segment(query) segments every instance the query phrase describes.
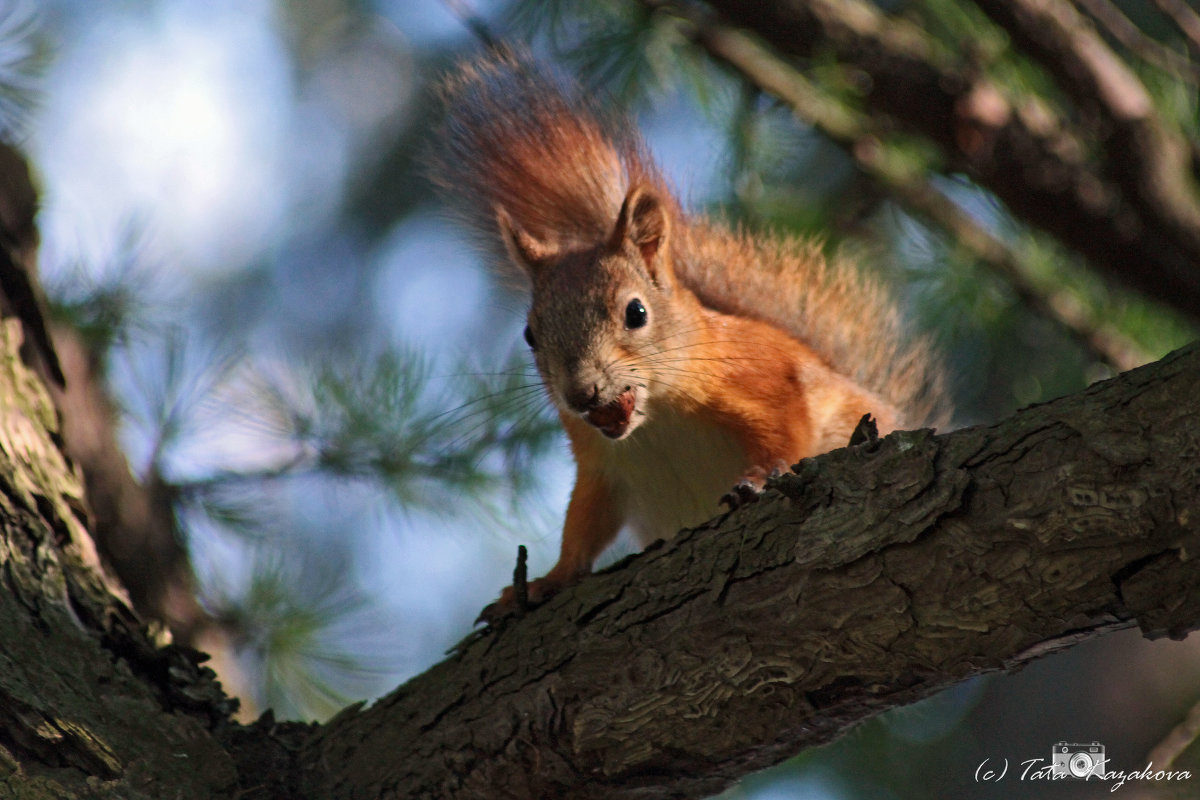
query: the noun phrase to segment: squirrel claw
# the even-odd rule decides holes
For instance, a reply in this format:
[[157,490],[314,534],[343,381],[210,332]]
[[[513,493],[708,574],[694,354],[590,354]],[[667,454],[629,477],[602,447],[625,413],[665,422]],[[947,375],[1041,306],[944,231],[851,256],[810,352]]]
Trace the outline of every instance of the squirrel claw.
[[481,611],[474,624],[484,623],[490,626],[510,617],[521,616],[526,612],[540,606],[564,588],[567,584],[547,578],[542,578],[528,583],[524,600],[520,598],[514,586],[506,587],[501,594],[500,598],[487,606]]
[[499,601],[496,601],[483,608],[472,625],[477,626],[482,623],[490,627],[494,626],[503,619],[515,615],[518,610],[515,605],[506,605]]
[[853,447],[865,444],[873,445],[879,441],[878,427],[876,422],[870,413],[863,415],[857,424],[850,438],[848,446]]
[[750,480],[744,479],[733,486],[731,490],[721,497],[719,502],[728,506],[731,511],[757,501],[762,489]]

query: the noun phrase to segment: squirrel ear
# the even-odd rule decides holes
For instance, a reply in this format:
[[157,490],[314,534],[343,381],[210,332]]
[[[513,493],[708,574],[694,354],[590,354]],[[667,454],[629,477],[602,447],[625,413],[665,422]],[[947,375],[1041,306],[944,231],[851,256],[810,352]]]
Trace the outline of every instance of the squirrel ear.
[[497,221],[501,236],[511,259],[531,278],[543,271],[557,256],[557,251],[552,245],[533,236],[517,225],[503,208],[497,208]]
[[665,209],[656,195],[651,191],[635,185],[629,191],[622,206],[614,232],[613,247],[621,247],[627,239],[638,248],[647,267],[653,272],[653,263],[657,254],[666,244],[669,231],[669,222]]

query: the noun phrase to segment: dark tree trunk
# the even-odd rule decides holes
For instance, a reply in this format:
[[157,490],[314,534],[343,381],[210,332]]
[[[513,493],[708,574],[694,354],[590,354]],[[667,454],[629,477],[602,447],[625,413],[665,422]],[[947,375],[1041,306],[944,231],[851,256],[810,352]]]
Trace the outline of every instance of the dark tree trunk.
[[233,760],[212,732],[231,710],[210,673],[179,647],[157,648],[101,569],[86,524],[81,477],[60,451],[55,408],[39,379],[23,365],[17,353],[22,340],[18,321],[0,319],[0,572],[0,797],[41,798],[103,797],[130,800],[171,797],[208,798],[233,787],[236,776]]

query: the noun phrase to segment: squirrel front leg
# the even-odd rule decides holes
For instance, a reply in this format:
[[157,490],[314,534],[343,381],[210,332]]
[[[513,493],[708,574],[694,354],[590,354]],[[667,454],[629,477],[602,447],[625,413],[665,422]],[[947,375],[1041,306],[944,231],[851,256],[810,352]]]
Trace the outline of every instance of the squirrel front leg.
[[781,412],[781,418],[793,420],[791,426],[781,426],[762,435],[763,431],[752,426],[739,428],[750,466],[742,477],[720,501],[732,510],[757,500],[768,479],[789,472],[794,464],[804,458],[820,454],[836,447],[857,444],[856,437],[864,439],[879,438],[879,414],[882,418],[885,432],[894,428],[896,413],[892,408],[852,386],[840,387],[829,381],[802,397],[794,397],[794,402]]
[[[538,605],[590,573],[595,560],[615,538],[623,522],[612,489],[604,478],[592,472],[580,464],[565,518],[559,560],[545,576],[528,583],[528,597],[531,603]],[[510,585],[502,593],[496,605],[502,613],[516,608],[515,589]]]

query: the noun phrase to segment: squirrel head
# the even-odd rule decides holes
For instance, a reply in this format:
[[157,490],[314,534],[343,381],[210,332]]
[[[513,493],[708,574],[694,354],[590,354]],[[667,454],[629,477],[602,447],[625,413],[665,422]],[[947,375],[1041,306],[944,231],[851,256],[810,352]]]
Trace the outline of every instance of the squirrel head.
[[501,208],[497,213],[500,230],[511,259],[530,278],[533,298],[524,335],[552,398],[563,414],[580,416],[610,439],[624,439],[645,419],[655,394],[669,383],[671,357],[666,352],[680,347],[689,330],[687,304],[692,295],[678,289],[671,261],[671,210],[653,190],[637,184],[628,191],[608,235],[602,241],[581,247],[539,238],[516,224]]

